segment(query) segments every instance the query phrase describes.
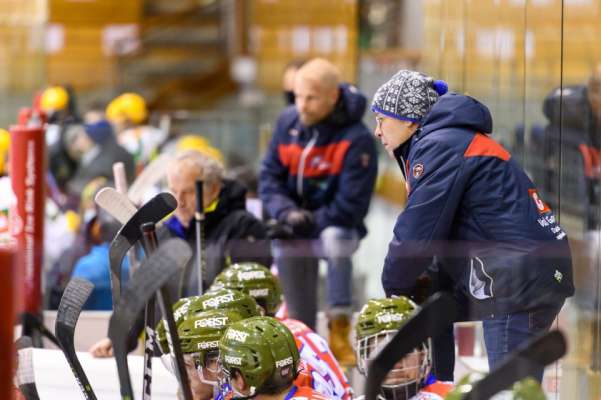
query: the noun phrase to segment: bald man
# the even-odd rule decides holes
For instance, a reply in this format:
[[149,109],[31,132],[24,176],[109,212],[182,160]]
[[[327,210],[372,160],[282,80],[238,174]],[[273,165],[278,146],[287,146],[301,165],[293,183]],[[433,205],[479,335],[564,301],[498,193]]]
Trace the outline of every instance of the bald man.
[[288,227],[293,237],[274,241],[273,253],[278,269],[289,311],[290,317],[300,320],[312,328],[316,327],[318,262],[321,257],[327,261],[327,301],[330,332],[330,347],[341,364],[353,365],[356,360],[348,338],[352,308],[352,266],[351,257],[366,232],[363,221],[367,213],[377,173],[377,160],[375,144],[367,128],[361,121],[366,105],[366,98],[353,86],[340,83],[340,75],[336,67],[327,60],[319,58],[307,61],[297,72],[294,79],[294,91],[295,103],[284,110],[277,121],[268,151],[262,163],[260,175],[259,194],[269,217]]

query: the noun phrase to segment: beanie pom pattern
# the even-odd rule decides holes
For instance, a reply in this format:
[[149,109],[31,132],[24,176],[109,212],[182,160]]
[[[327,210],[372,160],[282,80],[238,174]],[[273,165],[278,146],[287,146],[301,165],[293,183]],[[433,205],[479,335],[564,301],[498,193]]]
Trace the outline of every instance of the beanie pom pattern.
[[432,78],[420,72],[408,70],[400,70],[376,91],[372,105],[372,111],[394,118],[419,123],[442,94],[446,93],[448,89],[446,82],[439,80],[436,81]]

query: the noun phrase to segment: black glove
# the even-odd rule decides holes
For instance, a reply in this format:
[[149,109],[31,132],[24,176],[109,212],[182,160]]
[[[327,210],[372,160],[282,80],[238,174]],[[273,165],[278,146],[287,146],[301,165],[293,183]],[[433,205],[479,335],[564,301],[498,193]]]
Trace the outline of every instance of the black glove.
[[276,219],[271,219],[265,224],[266,228],[266,234],[269,239],[281,239],[285,240],[294,238],[294,234],[291,226],[284,224],[279,223]]
[[418,304],[423,304],[428,298],[432,293],[432,280],[430,276],[425,272],[417,278],[416,283],[409,297],[414,300]]
[[285,220],[287,225],[291,227],[293,232],[295,236],[303,238],[310,237],[314,232],[316,227],[314,218],[313,214],[309,211],[304,209],[296,209],[289,212],[286,216]]

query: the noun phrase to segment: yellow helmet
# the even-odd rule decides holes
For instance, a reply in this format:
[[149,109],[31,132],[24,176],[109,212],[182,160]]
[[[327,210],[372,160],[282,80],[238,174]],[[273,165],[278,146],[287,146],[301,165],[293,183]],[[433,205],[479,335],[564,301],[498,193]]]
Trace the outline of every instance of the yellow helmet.
[[62,110],[66,108],[69,100],[69,95],[67,91],[62,87],[58,86],[53,86],[46,89],[42,94],[40,101],[40,106],[43,111],[47,112],[54,111],[58,111]]
[[9,132],[3,129],[0,129],[0,175],[4,174],[10,143],[10,136]]
[[192,134],[188,134],[183,136],[177,141],[176,148],[178,152],[183,151],[190,150],[194,150],[215,160],[222,164],[223,164],[224,160],[223,154],[216,148],[211,145],[207,139],[201,136]]
[[109,121],[116,123],[121,123],[128,120],[134,123],[139,124],[145,121],[148,115],[146,103],[143,97],[135,93],[124,93],[109,103],[106,110],[106,114]]

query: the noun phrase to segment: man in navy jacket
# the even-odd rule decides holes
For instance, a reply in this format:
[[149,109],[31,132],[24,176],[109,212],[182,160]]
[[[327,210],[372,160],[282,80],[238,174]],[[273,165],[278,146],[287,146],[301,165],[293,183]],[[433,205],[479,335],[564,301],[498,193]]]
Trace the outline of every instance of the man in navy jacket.
[[[440,274],[449,277],[456,295],[468,309],[468,318],[482,320],[490,367],[494,368],[505,355],[533,336],[549,329],[567,297],[573,294],[571,255],[566,234],[559,225],[552,211],[540,197],[534,185],[508,152],[489,136],[492,131],[492,117],[487,107],[470,97],[454,93],[446,94],[447,84],[417,72],[401,70],[376,91],[372,108],[376,114],[377,126],[375,134],[402,167],[409,193],[406,208],[397,220],[382,274],[383,287],[388,296],[411,294],[417,280],[431,265],[434,257]],[[542,369],[537,378],[542,379]]]
[[278,119],[270,145],[261,167],[259,194],[269,217],[290,228],[296,240],[280,240],[274,242],[274,255],[291,317],[300,320],[315,329],[317,286],[318,258],[325,258],[328,263],[327,299],[330,322],[330,345],[341,364],[354,364],[354,354],[349,340],[351,304],[351,256],[366,233],[363,220],[367,213],[377,173],[377,160],[374,140],[361,120],[366,107],[366,98],[353,86],[341,84],[338,71],[331,63],[323,59],[314,59],[304,64],[296,73],[294,91],[296,104],[285,109]]

